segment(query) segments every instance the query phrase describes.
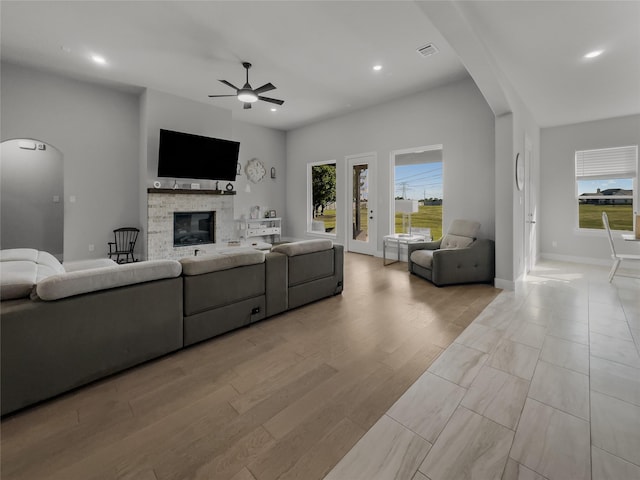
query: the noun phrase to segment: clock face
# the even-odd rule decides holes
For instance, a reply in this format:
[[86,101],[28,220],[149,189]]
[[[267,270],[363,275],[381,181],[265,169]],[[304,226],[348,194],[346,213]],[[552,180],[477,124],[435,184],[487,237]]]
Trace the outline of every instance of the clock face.
[[266,173],[266,169],[261,161],[257,159],[251,159],[247,164],[246,169],[245,169],[248,177],[253,183],[257,183],[262,180],[262,179]]
[[518,190],[522,190],[524,186],[524,179],[525,173],[524,162],[524,158],[518,153],[516,157],[516,185]]

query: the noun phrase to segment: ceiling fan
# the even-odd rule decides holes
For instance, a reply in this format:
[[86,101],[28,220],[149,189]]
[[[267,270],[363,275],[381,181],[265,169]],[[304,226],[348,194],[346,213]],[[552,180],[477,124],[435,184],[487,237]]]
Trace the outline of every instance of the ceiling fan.
[[245,62],[241,63],[246,70],[246,82],[242,88],[237,87],[225,80],[218,80],[222,83],[236,90],[236,95],[208,95],[212,98],[221,97],[236,97],[239,101],[244,102],[244,109],[251,109],[251,104],[259,100],[279,105],[282,105],[285,101],[277,99],[261,96],[260,94],[277,88],[273,84],[269,83],[253,90],[248,79],[248,72],[251,67],[251,63]]

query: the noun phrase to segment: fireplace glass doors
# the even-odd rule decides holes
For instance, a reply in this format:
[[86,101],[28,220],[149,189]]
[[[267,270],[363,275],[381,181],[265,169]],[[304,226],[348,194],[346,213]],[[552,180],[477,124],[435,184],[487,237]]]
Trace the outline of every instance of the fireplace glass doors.
[[208,244],[215,243],[215,211],[208,212],[174,212],[174,236],[173,243],[174,247]]

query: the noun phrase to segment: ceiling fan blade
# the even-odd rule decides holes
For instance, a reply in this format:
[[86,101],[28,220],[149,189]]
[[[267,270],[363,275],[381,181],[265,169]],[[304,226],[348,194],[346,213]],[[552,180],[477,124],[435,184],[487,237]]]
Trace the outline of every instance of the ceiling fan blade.
[[274,84],[268,83],[254,90],[254,93],[259,94],[275,89],[277,88],[273,85]]
[[229,82],[225,80],[218,80],[222,83],[236,90],[236,91],[240,89],[238,88]]
[[280,100],[272,98],[260,96],[258,96],[258,99],[271,103],[278,104],[276,105],[281,105],[285,102],[282,100]]
[[251,108],[251,103],[249,103],[245,102],[243,108],[244,109],[251,109],[252,107]]
[[236,97],[236,95],[208,95],[208,97],[212,98],[221,97]]

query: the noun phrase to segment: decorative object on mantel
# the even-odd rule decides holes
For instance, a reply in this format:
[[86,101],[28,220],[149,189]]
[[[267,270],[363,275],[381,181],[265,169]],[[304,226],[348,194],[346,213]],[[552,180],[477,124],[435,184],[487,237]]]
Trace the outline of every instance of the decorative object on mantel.
[[161,188],[161,182],[159,181],[154,181],[153,184],[156,189],[159,188]]
[[230,181],[225,187],[228,192],[233,191],[234,186],[233,185]]
[[179,189],[179,184],[178,186],[177,180],[174,180],[173,190],[175,190]]
[[236,195],[236,192],[233,190],[229,191],[215,190],[206,190],[202,189],[198,190],[184,189],[179,188],[175,189],[169,188],[148,188],[146,193],[155,194],[185,194],[208,195]]
[[260,182],[266,173],[266,169],[264,165],[258,158],[253,158],[249,160],[245,168],[248,177],[251,182],[256,183]]
[[261,210],[260,206],[254,206],[250,208],[250,219],[259,219],[260,217],[260,210]]
[[192,190],[199,190],[200,188],[200,184],[198,183],[191,183],[190,186]]
[[275,218],[277,217],[276,212],[276,210],[269,210],[268,213],[268,217],[271,218]]
[[271,167],[270,174],[270,175],[272,179],[276,179],[276,171],[275,167]]

